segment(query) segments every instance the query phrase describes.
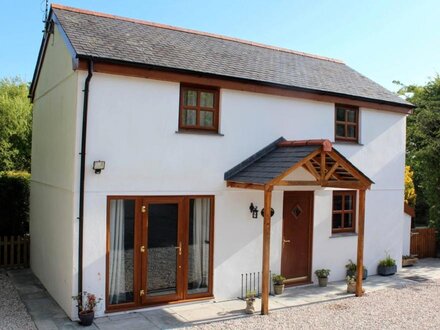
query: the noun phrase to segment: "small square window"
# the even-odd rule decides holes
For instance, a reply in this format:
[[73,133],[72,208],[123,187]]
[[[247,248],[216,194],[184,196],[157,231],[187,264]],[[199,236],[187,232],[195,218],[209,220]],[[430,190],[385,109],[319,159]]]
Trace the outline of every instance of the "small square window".
[[356,191],[333,191],[333,200],[332,223],[332,233],[347,232],[355,232],[356,214]]
[[219,91],[208,87],[204,88],[186,86],[182,86],[181,89],[180,116],[179,125],[179,129],[190,130],[197,130],[218,131],[219,105]]
[[358,142],[359,128],[359,109],[356,107],[340,105],[336,105],[335,112],[335,140],[339,141]]

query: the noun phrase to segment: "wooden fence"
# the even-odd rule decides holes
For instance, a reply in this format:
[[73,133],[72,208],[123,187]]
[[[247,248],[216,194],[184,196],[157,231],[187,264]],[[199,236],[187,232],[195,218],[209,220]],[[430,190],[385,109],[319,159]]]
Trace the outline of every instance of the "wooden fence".
[[15,236],[0,236],[0,268],[23,268],[29,267],[30,251],[30,241],[29,237]]
[[412,229],[411,233],[410,250],[411,255],[417,255],[418,258],[436,257],[436,228],[429,228],[423,227],[421,228],[416,228]]

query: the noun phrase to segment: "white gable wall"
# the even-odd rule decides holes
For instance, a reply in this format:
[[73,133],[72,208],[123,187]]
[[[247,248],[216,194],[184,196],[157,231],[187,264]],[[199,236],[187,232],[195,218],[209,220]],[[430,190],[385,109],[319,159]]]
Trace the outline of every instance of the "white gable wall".
[[[179,84],[175,83],[95,73],[91,85],[86,172],[85,254],[85,289],[105,297],[106,195],[165,195],[206,194],[215,195],[214,295],[218,298],[231,298],[238,294],[241,273],[261,270],[262,219],[252,220],[248,209],[250,201],[262,208],[263,193],[226,188],[223,178],[224,172],[281,136],[289,140],[323,138],[334,140],[334,104],[222,89],[220,95],[220,131],[223,135],[178,134]],[[365,261],[370,273],[375,273],[378,260],[388,251],[400,264],[402,245],[402,230],[404,143],[405,115],[361,108],[361,145],[349,145],[336,143],[335,147],[376,183],[367,194]],[[355,259],[357,236],[331,237],[331,191],[316,187],[314,213],[313,268],[324,268],[332,269],[331,280],[343,279],[345,273],[344,266],[350,258]],[[280,271],[282,216],[282,191],[275,191],[273,198],[275,213],[273,220],[271,246],[271,268],[275,273]],[[106,160],[106,168],[99,176],[93,173],[92,164],[94,160]],[[81,87],[87,73],[81,72],[79,82]]]
[[34,273],[41,281],[49,292],[69,315],[73,315],[72,297],[76,273],[73,260],[76,247],[73,243],[75,215],[74,192],[74,186],[76,179],[76,161],[75,146],[77,122],[76,118],[77,96],[77,72],[73,71],[71,57],[66,48],[56,26],[54,33],[50,38],[35,95],[33,113],[32,172],[30,198],[31,267]]

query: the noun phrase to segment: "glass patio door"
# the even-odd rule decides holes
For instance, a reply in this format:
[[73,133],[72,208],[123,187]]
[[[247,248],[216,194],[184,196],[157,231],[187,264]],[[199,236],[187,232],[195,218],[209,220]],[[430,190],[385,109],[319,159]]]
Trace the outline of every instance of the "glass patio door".
[[141,273],[142,288],[141,295],[143,304],[151,304],[183,299],[183,260],[184,250],[182,217],[181,216],[183,203],[181,198],[156,197],[143,200],[142,239],[142,245],[140,249],[142,261],[142,275]]

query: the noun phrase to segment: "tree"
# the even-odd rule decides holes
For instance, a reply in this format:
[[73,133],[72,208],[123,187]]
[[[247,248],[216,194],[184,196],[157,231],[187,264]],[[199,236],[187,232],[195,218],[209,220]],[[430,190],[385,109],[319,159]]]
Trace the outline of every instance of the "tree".
[[416,202],[416,194],[413,179],[414,173],[411,169],[411,167],[407,165],[406,167],[405,165],[405,195],[404,193],[405,202],[411,206],[414,207]]
[[0,81],[0,171],[19,170],[30,171],[31,135],[32,105],[28,98],[28,85],[19,78],[14,78],[10,79],[6,78]]
[[407,163],[414,171],[414,182],[417,194],[416,209],[416,218],[427,216],[431,225],[440,226],[440,77],[438,74],[424,86],[411,85],[409,86],[402,86],[399,93],[407,96],[407,100],[416,106],[413,114],[407,118]]

